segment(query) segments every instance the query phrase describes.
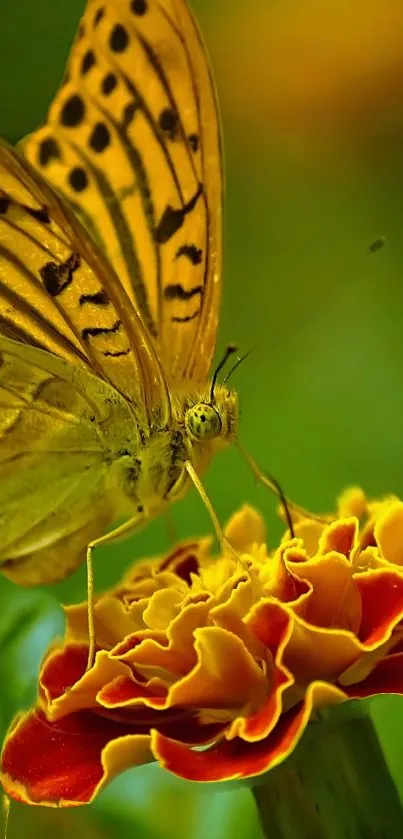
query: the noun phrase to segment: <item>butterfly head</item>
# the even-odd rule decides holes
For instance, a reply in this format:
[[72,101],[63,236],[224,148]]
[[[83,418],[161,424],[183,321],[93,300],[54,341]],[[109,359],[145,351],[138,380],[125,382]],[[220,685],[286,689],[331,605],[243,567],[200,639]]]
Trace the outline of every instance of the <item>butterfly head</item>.
[[225,385],[230,375],[243,359],[238,359],[225,378],[221,385],[217,385],[218,375],[230,356],[236,351],[236,347],[229,345],[222,359],[214,372],[209,392],[205,399],[195,402],[187,408],[185,415],[185,426],[189,437],[192,443],[214,441],[222,444],[229,441],[235,437],[238,413],[238,401],[236,393],[228,389]]
[[238,401],[236,393],[223,386],[219,386],[214,391],[214,398],[204,401],[198,401],[186,410],[184,421],[186,430],[192,443],[201,443],[214,440],[224,443],[230,440],[235,435],[238,411]]

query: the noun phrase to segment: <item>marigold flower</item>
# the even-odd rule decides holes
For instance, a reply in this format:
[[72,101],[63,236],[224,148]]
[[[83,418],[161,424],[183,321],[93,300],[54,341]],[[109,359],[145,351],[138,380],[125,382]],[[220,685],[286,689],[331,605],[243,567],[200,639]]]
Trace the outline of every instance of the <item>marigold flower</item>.
[[250,777],[266,771],[283,761],[293,750],[316,711],[322,707],[383,692],[403,693],[403,503],[394,497],[371,503],[355,488],[341,496],[337,515],[321,520],[298,515],[293,539],[287,532],[275,551],[268,552],[263,519],[247,505],[230,520],[225,533],[238,555],[212,556],[210,539],[183,543],[162,558],[137,562],[117,587],[98,598],[95,604],[96,656],[93,667],[86,672],[88,645],[86,603],[66,608],[66,637],[48,652],[40,672],[37,706],[14,720],[3,747],[1,780],[8,795],[33,805],[72,806],[90,802],[110,779],[127,768],[155,760],[180,777],[204,782]]

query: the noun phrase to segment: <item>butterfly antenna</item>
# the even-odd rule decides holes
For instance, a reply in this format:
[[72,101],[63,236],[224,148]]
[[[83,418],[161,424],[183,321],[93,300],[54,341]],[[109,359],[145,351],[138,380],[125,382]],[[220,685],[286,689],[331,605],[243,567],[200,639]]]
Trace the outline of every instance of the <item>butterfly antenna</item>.
[[226,350],[222,359],[219,363],[214,372],[211,384],[210,393],[210,402],[213,403],[214,401],[214,392],[217,381],[218,375],[222,369],[225,365],[228,359],[231,355],[237,351],[237,347],[232,344],[227,346]]
[[233,373],[239,366],[243,361],[247,359],[256,348],[257,347],[253,347],[242,355],[243,356],[238,357],[236,362],[235,363],[226,375],[222,382],[223,386],[225,384]]

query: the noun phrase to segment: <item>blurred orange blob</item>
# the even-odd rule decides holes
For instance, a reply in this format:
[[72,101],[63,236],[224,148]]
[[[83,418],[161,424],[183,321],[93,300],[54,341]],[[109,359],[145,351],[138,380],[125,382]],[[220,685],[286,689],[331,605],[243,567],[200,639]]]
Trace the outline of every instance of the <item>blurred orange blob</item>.
[[403,5],[400,0],[311,0],[286,0],[280,3],[251,0],[247,3],[233,0],[230,12],[228,3],[220,4],[208,40],[213,56],[223,110],[239,122],[247,121],[248,125],[242,137],[243,142],[254,145],[266,142],[268,136],[296,148],[323,149],[348,142],[360,145],[362,138],[391,132],[398,137],[403,134]]

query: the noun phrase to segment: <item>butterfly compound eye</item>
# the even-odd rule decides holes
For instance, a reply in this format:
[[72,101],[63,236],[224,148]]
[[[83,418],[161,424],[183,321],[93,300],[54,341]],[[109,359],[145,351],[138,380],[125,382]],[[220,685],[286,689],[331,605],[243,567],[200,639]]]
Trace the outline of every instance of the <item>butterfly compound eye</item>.
[[199,403],[188,409],[185,415],[185,425],[190,436],[197,440],[211,439],[219,435],[222,427],[221,419],[216,409],[209,404]]

